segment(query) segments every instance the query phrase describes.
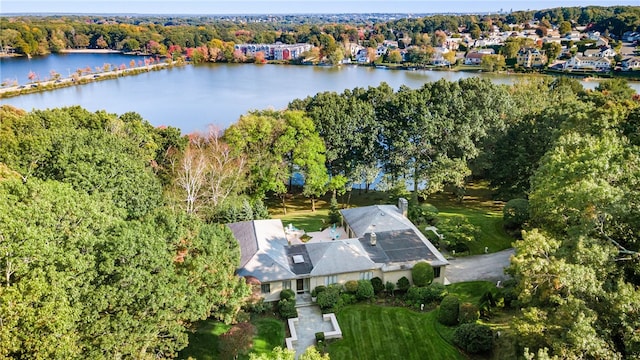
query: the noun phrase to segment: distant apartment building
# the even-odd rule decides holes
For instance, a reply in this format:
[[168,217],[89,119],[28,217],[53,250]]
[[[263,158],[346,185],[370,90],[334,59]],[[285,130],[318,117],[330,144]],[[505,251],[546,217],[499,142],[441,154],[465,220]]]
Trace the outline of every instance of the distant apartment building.
[[273,44],[237,44],[234,46],[235,50],[242,52],[246,56],[255,57],[257,53],[262,52],[267,60],[290,60],[298,58],[304,53],[312,49],[312,45],[303,43],[295,44],[288,44],[277,43]]
[[517,63],[518,65],[526,68],[541,67],[547,64],[547,56],[537,49],[533,48],[523,48],[518,51],[517,57]]

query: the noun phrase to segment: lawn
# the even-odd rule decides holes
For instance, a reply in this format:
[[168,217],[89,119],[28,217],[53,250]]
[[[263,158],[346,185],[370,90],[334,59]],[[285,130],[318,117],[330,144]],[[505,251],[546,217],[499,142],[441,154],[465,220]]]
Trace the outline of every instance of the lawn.
[[343,339],[334,342],[329,345],[328,351],[332,360],[351,359],[396,359],[400,360],[419,359],[442,360],[457,359],[465,359],[464,355],[458,351],[456,347],[445,341],[436,330],[436,311],[421,313],[404,308],[374,306],[370,305],[356,305],[347,307],[340,311],[337,316],[343,333]]
[[447,290],[449,294],[455,295],[459,298],[461,303],[466,302],[472,303],[479,306],[480,299],[487,291],[491,291],[495,293],[496,287],[493,282],[483,281],[472,281],[470,282],[466,282],[458,283],[447,285]]
[[[227,331],[231,326],[219,322],[215,320],[206,320],[199,323],[195,332],[189,335],[189,346],[180,352],[178,359],[186,359],[190,357],[197,360],[219,359],[218,341],[218,337]],[[285,326],[282,321],[274,318],[259,318],[251,321],[256,328],[256,335],[253,340],[253,347],[252,352],[259,353],[269,353],[275,346],[284,346],[285,330]],[[248,356],[240,356],[239,359],[248,359]]]

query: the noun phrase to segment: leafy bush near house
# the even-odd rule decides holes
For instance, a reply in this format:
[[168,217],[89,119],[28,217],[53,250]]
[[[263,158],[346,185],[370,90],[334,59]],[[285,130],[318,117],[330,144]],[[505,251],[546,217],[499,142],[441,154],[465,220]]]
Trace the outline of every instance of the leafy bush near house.
[[443,284],[437,283],[432,283],[432,284],[424,288],[425,289],[423,294],[425,303],[440,302],[448,293],[446,288]]
[[409,289],[410,285],[410,281],[406,277],[402,276],[396,283],[398,290],[405,292]]
[[312,290],[311,295],[313,297],[317,297],[318,294],[326,290],[326,286],[323,285],[319,285]]
[[529,220],[529,205],[528,200],[520,198],[508,200],[503,209],[503,219],[504,227],[511,230],[517,229],[521,229],[524,224]]
[[406,300],[415,304],[428,304],[432,303],[439,302],[444,298],[447,293],[446,287],[441,284],[436,283],[425,287],[411,286],[408,290],[406,294]]
[[354,293],[357,291],[358,287],[358,281],[354,280],[350,280],[346,282],[344,286],[345,286],[345,290],[349,293]]
[[493,345],[493,334],[491,329],[487,326],[475,323],[467,323],[459,326],[455,331],[453,337],[453,342],[458,346],[468,352],[474,354],[484,353],[490,351]]
[[294,318],[298,316],[297,311],[295,306],[296,304],[295,300],[291,300],[283,299],[278,302],[278,309],[280,316],[284,319]]
[[439,210],[434,206],[430,204],[423,204],[421,205],[411,202],[409,207],[407,216],[413,223],[419,226],[423,224],[436,225],[438,221],[438,216]]
[[316,332],[315,335],[316,343],[321,342],[325,340],[325,336],[324,332]]
[[333,307],[341,307],[341,305],[348,305],[356,303],[357,300],[356,295],[347,293],[342,293],[340,296],[340,301]]
[[375,294],[379,294],[381,292],[385,289],[385,287],[382,281],[383,280],[378,277],[375,277],[370,280],[372,287],[373,285],[374,292]]
[[393,292],[395,289],[396,285],[393,283],[389,281],[388,280],[385,284],[385,291],[390,294],[393,294]]
[[295,299],[295,293],[293,290],[289,289],[285,289],[280,292],[280,299],[283,300],[288,300]]
[[366,280],[359,280],[357,283],[356,298],[359,300],[366,300],[372,298],[374,295],[374,289],[370,281]]
[[328,287],[323,291],[317,294],[317,303],[321,308],[322,310],[326,310],[332,308],[337,304],[340,299],[340,287],[332,285]]
[[459,308],[459,300],[457,296],[451,295],[446,295],[442,301],[438,313],[438,321],[445,325],[452,326],[458,324]]
[[415,264],[411,271],[413,283],[419,287],[423,287],[429,285],[433,281],[434,277],[434,271],[432,266],[428,263],[423,261],[424,262],[419,262]]
[[459,314],[458,318],[460,323],[472,323],[479,319],[480,314],[477,306],[471,303],[461,303],[459,309]]

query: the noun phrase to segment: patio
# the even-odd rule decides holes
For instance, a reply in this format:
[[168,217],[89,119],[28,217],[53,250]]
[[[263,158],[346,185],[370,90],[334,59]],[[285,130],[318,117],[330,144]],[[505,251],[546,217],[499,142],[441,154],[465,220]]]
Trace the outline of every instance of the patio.
[[[334,226],[325,229],[321,231],[315,232],[308,232],[308,233],[301,229],[297,229],[290,224],[289,226],[285,227],[285,233],[288,241],[290,245],[307,243],[328,242],[347,238],[347,235],[345,231],[342,227]],[[311,238],[306,241],[302,240],[303,235],[307,235]]]

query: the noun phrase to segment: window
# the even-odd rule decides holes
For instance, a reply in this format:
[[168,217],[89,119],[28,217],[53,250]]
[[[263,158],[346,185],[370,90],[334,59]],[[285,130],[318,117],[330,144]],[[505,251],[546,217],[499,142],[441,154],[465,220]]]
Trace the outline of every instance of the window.
[[433,268],[434,272],[434,278],[439,278],[440,276],[440,272],[441,268],[439,267],[435,267]]
[[283,291],[285,289],[291,289],[291,281],[283,281],[282,283],[282,287]]
[[264,294],[270,294],[270,284],[262,284],[261,287],[261,293]]
[[337,279],[337,275],[330,275],[325,277],[325,285],[327,286],[332,284],[336,284],[338,282]]
[[371,280],[373,273],[370,271],[366,272],[361,272],[360,275],[360,280]]

